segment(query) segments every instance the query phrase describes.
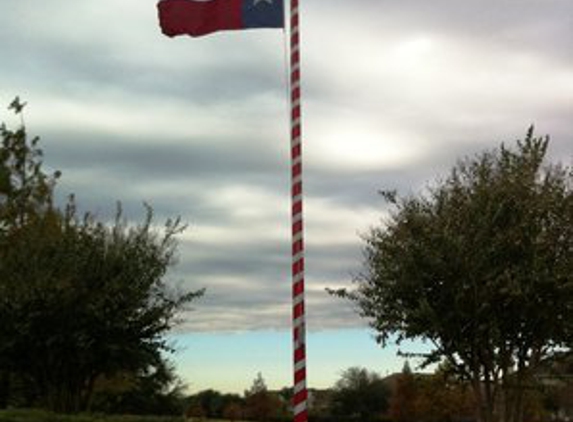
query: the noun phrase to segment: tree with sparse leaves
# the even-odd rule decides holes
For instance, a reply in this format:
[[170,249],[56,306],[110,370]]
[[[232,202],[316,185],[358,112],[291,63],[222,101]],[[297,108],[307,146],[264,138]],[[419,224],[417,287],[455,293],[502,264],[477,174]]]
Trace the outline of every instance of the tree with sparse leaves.
[[245,415],[249,420],[264,421],[275,416],[280,412],[281,404],[279,398],[271,394],[268,390],[262,374],[259,371],[250,388],[245,391]]
[[519,422],[523,420],[525,393],[536,368],[556,351],[571,350],[573,335],[573,172],[570,167],[544,165],[549,139],[534,137],[532,127],[514,149],[505,146],[459,162],[447,178],[418,196],[400,197],[394,192],[383,192],[395,211],[379,226],[372,229],[365,237],[365,272],[355,280],[356,289],[332,292],[352,301],[377,333],[377,340],[384,345],[391,339],[423,339],[434,345],[433,352],[427,356],[426,364],[445,360],[458,375],[471,382],[481,422]]
[[[70,412],[88,408],[96,380],[102,376],[111,377],[121,372],[140,371],[151,367],[160,368],[161,352],[170,350],[163,335],[175,324],[177,314],[202,292],[183,293],[174,290],[166,283],[165,274],[174,261],[178,236],[184,228],[178,219],[168,221],[161,230],[154,225],[152,209],[148,206],[146,216],[140,224],[129,223],[123,216],[119,205],[115,221],[110,224],[97,221],[93,214],[79,215],[72,197],[62,210],[54,204],[53,191],[59,172],[49,175],[43,171],[42,153],[38,146],[38,138],[29,139],[23,125],[13,132],[4,125],[0,127],[2,142],[0,150],[0,322],[0,384],[5,390],[14,376],[26,387],[32,403],[58,411]],[[16,98],[10,108],[21,116],[24,105]],[[2,395],[6,405],[9,392]]]

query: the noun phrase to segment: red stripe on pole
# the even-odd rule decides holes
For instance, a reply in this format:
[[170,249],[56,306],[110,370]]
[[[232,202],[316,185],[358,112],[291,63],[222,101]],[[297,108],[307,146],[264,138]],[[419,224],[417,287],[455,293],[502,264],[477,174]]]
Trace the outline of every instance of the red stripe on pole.
[[308,419],[308,415],[307,410],[305,410],[297,414],[295,414],[294,421],[295,422],[306,422]]
[[300,126],[296,125],[298,126],[293,127],[291,131],[291,137],[293,138],[297,138],[301,136],[301,130]]
[[[294,400],[300,402],[307,399],[308,397],[308,393],[306,390],[302,390],[294,395]],[[301,381],[304,381],[306,374],[304,373],[304,369],[303,371],[300,371],[300,375],[298,375]]]
[[291,60],[293,64],[298,64],[300,61],[300,51],[296,50],[291,52]]
[[[301,163],[297,163],[292,166],[292,169],[293,177],[299,176],[302,172],[302,165]],[[302,190],[302,187],[301,188]]]
[[299,44],[299,34],[297,33],[291,35],[291,43]]
[[297,221],[299,222],[295,222],[292,227],[292,234],[295,235],[303,231],[303,225],[302,221]]
[[292,254],[295,255],[296,255],[304,251],[304,244],[303,240],[297,240],[299,241],[295,241],[292,246]]
[[[293,87],[291,94],[291,99],[294,101],[300,99],[300,91],[301,93],[300,87]],[[297,80],[296,82],[298,82]]]
[[295,361],[296,362],[306,359],[305,358],[306,353],[304,347],[300,347],[296,349],[295,349],[294,353]]
[[[299,400],[300,401],[306,399],[308,396],[306,389],[295,394],[295,398]],[[305,376],[304,371],[300,371],[301,373],[299,376],[299,377],[303,381]]]
[[291,148],[291,154],[294,156],[300,156],[301,154],[301,147],[299,143]]
[[301,201],[297,201],[292,205],[292,209],[293,217],[296,215],[301,214],[302,212],[302,203]]
[[299,181],[298,183],[295,183],[292,187],[292,197],[302,194],[302,185]]
[[300,107],[299,107],[292,109],[292,120],[296,120],[296,119],[300,118],[301,112]]
[[299,25],[299,21],[298,14],[296,15],[292,15],[291,20],[291,27],[297,27]]
[[298,70],[294,70],[291,76],[291,82],[296,81],[298,81],[300,78],[300,71]]
[[[293,287],[293,296],[295,297],[304,292],[304,284],[302,281],[298,281],[300,282],[295,283]],[[299,266],[303,267],[303,263]],[[304,269],[302,268],[299,270],[301,271]],[[296,266],[296,264],[292,265],[295,266]]]
[[[303,368],[302,370],[296,372],[295,375],[295,383],[302,382],[304,382],[306,378],[306,372]],[[303,400],[307,399],[308,395],[306,390],[302,390],[302,391],[296,394],[295,395],[294,400],[299,402]]]
[[293,308],[293,315],[295,319],[300,317],[303,316],[304,312],[304,303],[298,303],[300,304],[296,304]]

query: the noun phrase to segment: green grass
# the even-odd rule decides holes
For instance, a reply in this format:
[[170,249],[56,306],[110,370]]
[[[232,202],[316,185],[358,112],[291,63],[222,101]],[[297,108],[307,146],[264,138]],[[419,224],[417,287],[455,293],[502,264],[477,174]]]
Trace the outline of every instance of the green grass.
[[151,416],[119,415],[89,414],[68,415],[58,414],[46,411],[34,409],[27,410],[19,409],[17,410],[0,410],[0,422],[231,422],[227,420],[203,419],[193,418],[185,419],[181,416],[163,417],[165,416]]
[[0,410],[0,422],[184,422],[183,417],[138,416],[132,415],[112,415],[90,414],[68,415],[57,414],[50,412],[39,410],[22,410]]

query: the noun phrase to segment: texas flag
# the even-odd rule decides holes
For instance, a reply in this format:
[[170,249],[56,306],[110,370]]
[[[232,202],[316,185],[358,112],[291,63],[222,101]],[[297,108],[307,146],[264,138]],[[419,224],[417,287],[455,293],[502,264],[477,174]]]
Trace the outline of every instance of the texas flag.
[[169,37],[180,35],[200,36],[222,30],[234,30],[254,28],[280,28],[284,27],[283,0],[161,0],[158,4],[159,19],[162,32]]

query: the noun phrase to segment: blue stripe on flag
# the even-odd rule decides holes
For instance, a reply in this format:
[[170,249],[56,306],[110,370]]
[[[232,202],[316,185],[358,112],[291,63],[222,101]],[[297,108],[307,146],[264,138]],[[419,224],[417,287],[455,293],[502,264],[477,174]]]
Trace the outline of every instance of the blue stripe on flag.
[[243,23],[245,28],[256,28],[260,27],[267,28],[280,28],[284,26],[283,0],[243,0],[242,12],[243,14]]

